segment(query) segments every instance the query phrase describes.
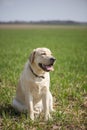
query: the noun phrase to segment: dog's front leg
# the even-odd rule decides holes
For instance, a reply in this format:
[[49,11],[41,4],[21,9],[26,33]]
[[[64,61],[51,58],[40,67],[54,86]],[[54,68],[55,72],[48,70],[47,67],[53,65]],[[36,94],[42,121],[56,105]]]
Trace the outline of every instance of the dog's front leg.
[[47,92],[43,94],[42,99],[43,104],[43,108],[45,115],[45,121],[46,121],[50,119],[51,119],[51,117],[49,111],[49,92]]
[[28,93],[30,94],[26,95],[26,102],[28,109],[28,111],[30,115],[30,119],[33,120],[34,120],[34,115],[33,102],[33,98],[32,94]]

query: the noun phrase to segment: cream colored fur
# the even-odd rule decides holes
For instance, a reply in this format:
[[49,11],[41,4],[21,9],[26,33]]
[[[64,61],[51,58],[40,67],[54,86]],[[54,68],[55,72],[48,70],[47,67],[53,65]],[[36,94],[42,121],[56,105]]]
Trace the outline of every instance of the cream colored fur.
[[[53,57],[50,50],[46,48],[36,48],[38,49],[34,49],[29,58],[29,59],[25,65],[23,72],[21,74],[18,85],[16,93],[16,97],[14,99],[12,104],[14,108],[18,109],[20,111],[28,110],[29,114],[31,119],[34,120],[34,116],[35,114],[39,114],[43,111],[45,114],[45,120],[49,120],[51,118],[50,113],[50,111],[53,111],[53,100],[52,95],[49,89],[50,83],[50,79],[49,72],[44,71],[38,64],[41,63],[47,65],[49,65],[51,61],[50,59],[53,58]],[[30,68],[30,65],[33,71],[37,76],[35,76],[32,72]],[[52,70],[53,70],[53,67],[49,68]],[[38,76],[40,77],[37,77]],[[41,77],[42,76],[44,77]]]

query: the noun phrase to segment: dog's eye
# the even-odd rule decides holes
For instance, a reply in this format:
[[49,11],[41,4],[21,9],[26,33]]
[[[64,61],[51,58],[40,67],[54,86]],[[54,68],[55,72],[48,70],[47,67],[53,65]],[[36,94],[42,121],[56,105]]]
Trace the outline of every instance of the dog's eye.
[[46,53],[41,53],[41,55],[46,55]]

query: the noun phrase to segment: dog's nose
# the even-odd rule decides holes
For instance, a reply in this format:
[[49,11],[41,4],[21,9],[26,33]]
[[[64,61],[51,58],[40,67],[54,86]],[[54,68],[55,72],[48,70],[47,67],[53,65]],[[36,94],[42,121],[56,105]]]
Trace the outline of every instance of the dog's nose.
[[51,63],[54,63],[56,59],[53,57],[51,58],[50,59]]

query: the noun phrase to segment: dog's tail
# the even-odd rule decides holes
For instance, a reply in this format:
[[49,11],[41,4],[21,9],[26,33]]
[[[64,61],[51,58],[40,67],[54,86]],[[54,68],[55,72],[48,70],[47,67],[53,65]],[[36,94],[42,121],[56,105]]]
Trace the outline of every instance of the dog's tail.
[[22,111],[26,111],[27,109],[27,107],[16,99],[13,99],[12,106],[19,111],[22,112]]

